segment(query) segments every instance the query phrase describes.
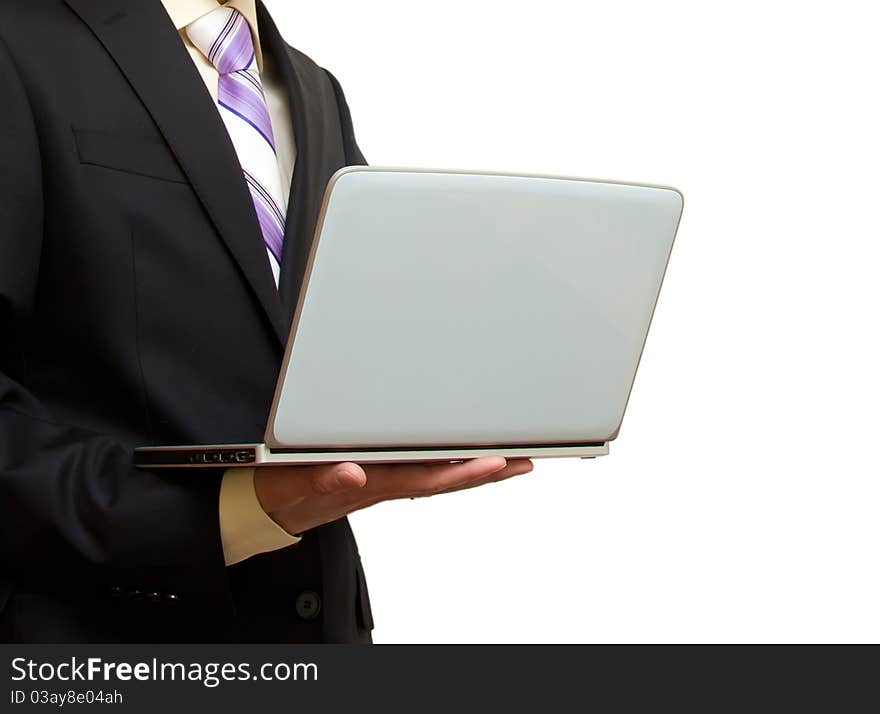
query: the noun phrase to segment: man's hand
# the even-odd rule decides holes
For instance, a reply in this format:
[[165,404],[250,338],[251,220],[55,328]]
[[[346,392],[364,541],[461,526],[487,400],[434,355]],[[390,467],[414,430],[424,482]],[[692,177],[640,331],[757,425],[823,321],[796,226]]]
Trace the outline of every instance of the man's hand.
[[485,457],[459,462],[375,465],[362,466],[352,463],[288,467],[262,467],[255,470],[254,483],[258,500],[267,514],[289,533],[298,534],[356,511],[384,501],[428,496],[476,487],[530,472],[534,466],[529,459],[506,460],[502,457]]

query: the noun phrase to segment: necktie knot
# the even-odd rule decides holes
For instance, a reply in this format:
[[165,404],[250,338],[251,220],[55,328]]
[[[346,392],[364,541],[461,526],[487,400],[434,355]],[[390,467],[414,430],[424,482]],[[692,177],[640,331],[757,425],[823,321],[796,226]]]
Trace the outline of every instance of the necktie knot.
[[215,67],[221,76],[250,68],[254,64],[255,54],[253,40],[248,22],[237,9],[226,7],[219,7],[187,26],[186,33],[191,41]]

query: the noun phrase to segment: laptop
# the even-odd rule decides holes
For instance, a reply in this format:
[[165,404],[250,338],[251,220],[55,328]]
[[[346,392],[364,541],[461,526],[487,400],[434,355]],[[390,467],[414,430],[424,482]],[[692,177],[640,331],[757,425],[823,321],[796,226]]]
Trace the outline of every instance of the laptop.
[[262,444],[223,444],[138,448],[134,460],[142,467],[215,467],[223,465],[285,465],[351,461],[362,463],[455,460],[494,455],[511,458],[572,457],[590,458],[605,455],[619,432],[684,205],[681,194],[672,188],[570,178],[442,170],[346,167],[329,180]]

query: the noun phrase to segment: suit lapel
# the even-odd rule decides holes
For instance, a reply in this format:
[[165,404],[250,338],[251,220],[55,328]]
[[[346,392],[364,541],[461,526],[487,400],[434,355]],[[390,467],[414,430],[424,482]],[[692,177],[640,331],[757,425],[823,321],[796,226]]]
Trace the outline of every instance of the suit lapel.
[[159,1],[125,0],[65,0],[91,29],[117,64],[151,115],[183,169],[206,211],[263,308],[277,337],[284,343],[287,332],[280,299],[273,280],[252,200],[243,179],[235,151],[224,125],[178,34]]
[[291,113],[297,153],[289,197],[279,286],[284,324],[288,329],[293,316],[313,238],[317,214],[326,184],[336,166],[328,166],[321,147],[328,145],[323,139],[328,126],[322,119],[321,88],[317,81],[317,73],[307,71],[297,54],[289,49],[264,5],[258,0],[257,5],[261,43],[277,64],[291,103]]

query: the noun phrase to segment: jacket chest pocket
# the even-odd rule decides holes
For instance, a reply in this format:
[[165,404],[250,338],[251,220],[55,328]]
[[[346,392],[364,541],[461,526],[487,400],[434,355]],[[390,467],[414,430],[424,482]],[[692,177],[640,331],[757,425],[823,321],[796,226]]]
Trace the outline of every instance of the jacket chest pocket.
[[100,129],[72,128],[78,157],[81,164],[90,165],[141,176],[179,183],[187,183],[187,178],[168,147],[161,138],[134,133],[128,134]]

